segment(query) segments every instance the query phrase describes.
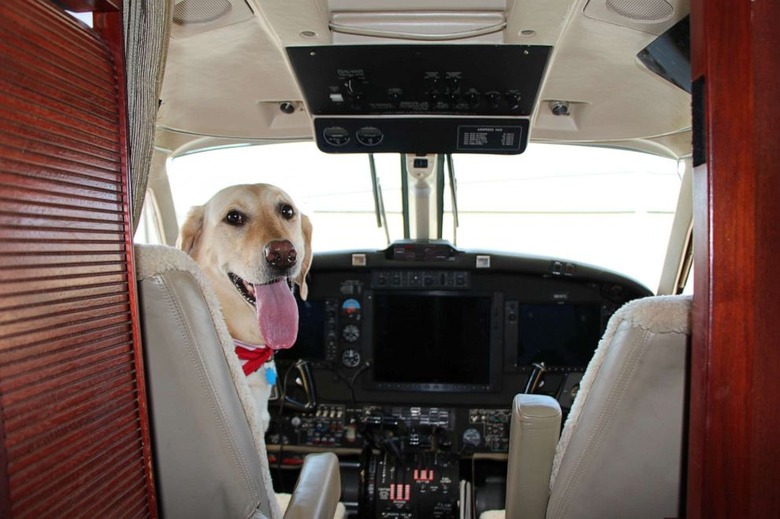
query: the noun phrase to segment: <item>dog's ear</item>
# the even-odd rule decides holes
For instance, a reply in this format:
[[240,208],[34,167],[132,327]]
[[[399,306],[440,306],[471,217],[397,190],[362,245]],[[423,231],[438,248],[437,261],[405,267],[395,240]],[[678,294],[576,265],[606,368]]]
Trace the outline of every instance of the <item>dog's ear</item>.
[[299,287],[299,293],[302,300],[306,300],[308,295],[308,287],[306,282],[306,278],[311,267],[313,254],[312,252],[311,243],[313,228],[310,219],[305,215],[301,214],[301,225],[305,246],[305,252],[303,261],[299,275],[295,278],[295,282]]
[[202,232],[205,211],[203,206],[193,206],[189,212],[180,230],[176,245],[180,249],[192,256],[197,250]]

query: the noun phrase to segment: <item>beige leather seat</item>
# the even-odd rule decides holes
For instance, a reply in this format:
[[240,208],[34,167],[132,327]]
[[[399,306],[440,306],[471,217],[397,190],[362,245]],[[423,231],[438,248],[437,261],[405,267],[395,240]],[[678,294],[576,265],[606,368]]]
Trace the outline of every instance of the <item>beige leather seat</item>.
[[506,511],[483,513],[487,517],[568,519],[645,518],[659,519],[681,517],[684,442],[686,378],[686,361],[690,335],[690,316],[691,298],[687,296],[658,296],[630,302],[613,315],[583,378],[580,389],[559,440],[561,410],[556,400],[545,396],[520,394],[514,400],[508,467]]
[[[273,489],[261,426],[215,296],[194,261],[184,253],[170,247],[140,245],[136,250],[142,332],[152,428],[153,452],[159,507],[162,517],[171,519],[188,518],[282,518]],[[340,496],[340,483],[337,457],[331,453],[308,455],[284,518],[333,518]]]

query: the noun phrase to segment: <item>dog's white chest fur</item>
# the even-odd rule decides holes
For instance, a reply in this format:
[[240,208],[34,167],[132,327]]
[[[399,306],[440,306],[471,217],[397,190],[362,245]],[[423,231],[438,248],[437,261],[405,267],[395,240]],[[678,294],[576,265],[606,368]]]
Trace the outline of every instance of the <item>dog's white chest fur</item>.
[[260,369],[247,375],[247,382],[253,397],[253,401],[260,417],[263,428],[263,432],[267,431],[270,421],[270,415],[268,411],[268,402],[270,398],[272,390],[272,385],[269,380],[265,370],[276,370],[275,362],[271,360],[263,365]]
[[269,426],[270,418],[268,410],[268,402],[277,376],[275,363],[273,359],[273,350],[263,344],[257,345],[250,344],[234,339],[235,351],[241,363],[243,370],[247,377],[247,383],[252,394],[254,403],[263,426],[263,431],[266,432]]

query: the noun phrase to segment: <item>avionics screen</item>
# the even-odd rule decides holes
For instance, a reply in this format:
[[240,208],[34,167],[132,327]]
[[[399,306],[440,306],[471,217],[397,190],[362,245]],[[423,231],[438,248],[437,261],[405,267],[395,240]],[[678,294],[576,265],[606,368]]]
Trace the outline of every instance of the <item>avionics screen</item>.
[[489,294],[480,296],[446,293],[401,293],[383,294],[375,293],[373,303],[373,354],[374,358],[373,381],[376,388],[439,391],[468,391],[491,390],[496,386],[491,367],[491,318],[493,299]]
[[296,342],[291,348],[284,350],[278,350],[275,354],[276,359],[315,359],[319,360],[324,358],[324,349],[325,339],[324,334],[325,312],[325,302],[321,300],[313,300],[303,301],[296,297],[299,313],[299,327]]
[[584,367],[588,364],[599,342],[602,332],[602,313],[600,304],[520,304],[518,356],[518,366],[527,366],[542,361],[548,366],[561,366]]

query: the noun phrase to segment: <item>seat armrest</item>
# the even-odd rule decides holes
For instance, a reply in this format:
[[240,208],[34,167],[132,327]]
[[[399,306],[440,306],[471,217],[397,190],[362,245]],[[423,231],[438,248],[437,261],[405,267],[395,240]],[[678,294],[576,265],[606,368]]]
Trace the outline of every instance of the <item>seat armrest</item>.
[[541,519],[545,517],[549,494],[551,469],[561,429],[561,407],[554,398],[543,395],[518,394],[515,398],[513,404],[508,461],[506,503],[506,519]]
[[284,519],[333,519],[340,497],[341,489],[338,459],[335,454],[328,452],[324,453],[309,454],[304,458],[304,462],[289,504],[284,515]]

